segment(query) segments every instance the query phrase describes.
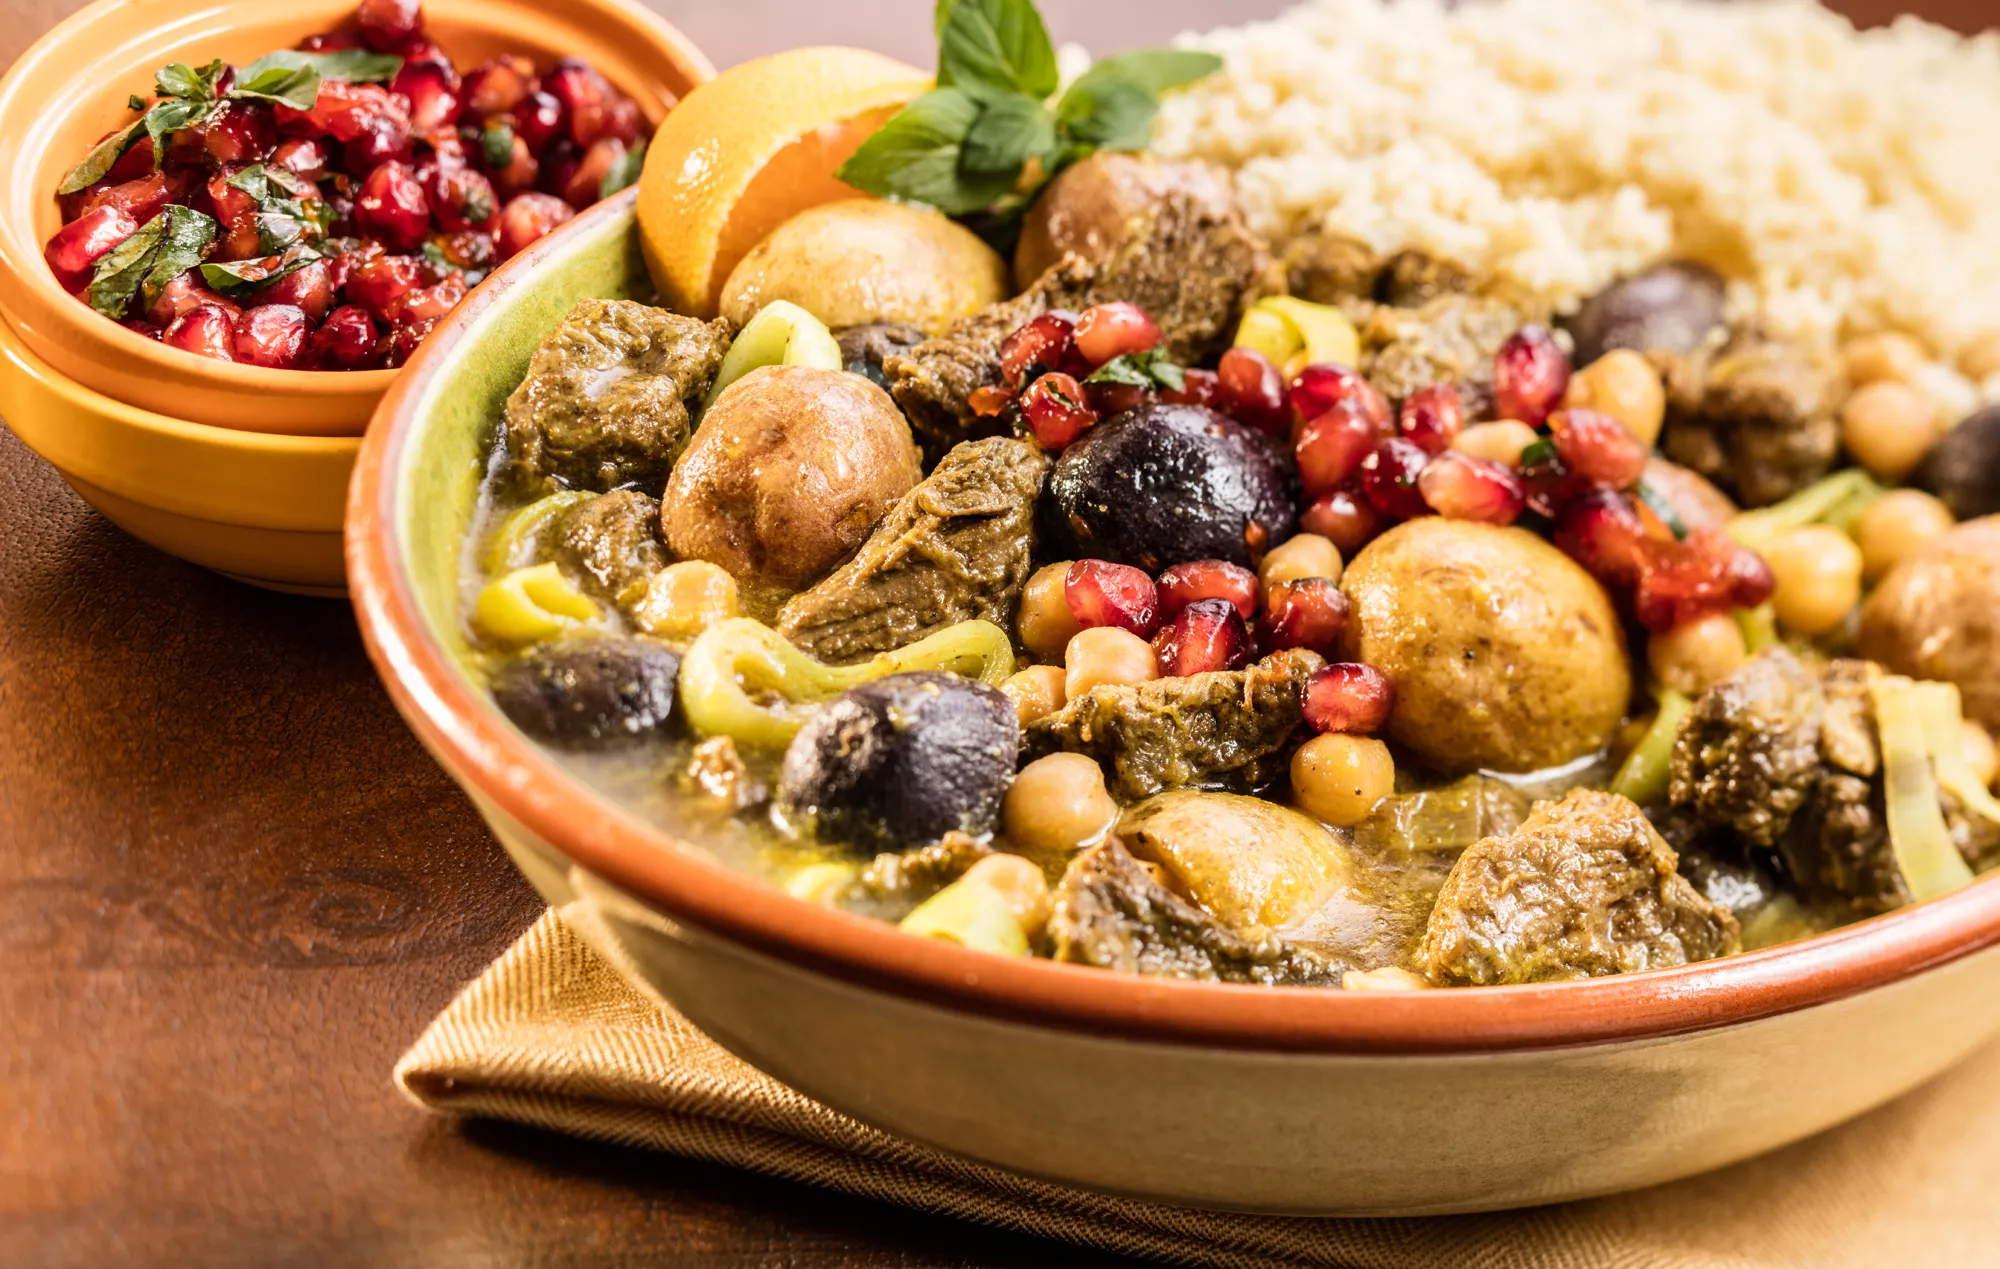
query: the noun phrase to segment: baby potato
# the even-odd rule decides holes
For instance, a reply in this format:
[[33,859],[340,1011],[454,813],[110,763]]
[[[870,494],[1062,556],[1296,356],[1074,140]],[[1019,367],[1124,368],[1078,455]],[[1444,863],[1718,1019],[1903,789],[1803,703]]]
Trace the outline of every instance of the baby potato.
[[742,259],[725,282],[720,298],[720,313],[740,326],[773,300],[787,300],[801,307],[832,329],[878,323],[908,325],[935,336],[956,320],[1007,296],[1006,262],[973,233],[935,210],[871,199],[852,199],[809,208],[782,224]]
[[814,367],[768,366],[753,371],[726,389],[708,410],[671,475],[661,504],[664,535],[677,556],[720,564],[750,591],[795,590],[819,578],[857,548],[890,507],[921,480],[921,461],[907,424],[885,391],[862,376]]
[[1387,736],[1442,774],[1484,769],[1523,773],[1556,766],[1603,749],[1615,733],[1631,695],[1631,673],[1618,617],[1602,588],[1582,568],[1544,540],[1523,529],[1429,517],[1398,525],[1363,549],[1348,566],[1341,585],[1353,607],[1341,637],[1340,659],[1372,665],[1390,676],[1397,690]]
[[1991,730],[2000,729],[2000,602],[2000,516],[1990,516],[1965,523],[1937,537],[1892,569],[1863,605],[1859,645],[1860,654],[1899,674],[1954,683],[1961,689],[1965,716]]

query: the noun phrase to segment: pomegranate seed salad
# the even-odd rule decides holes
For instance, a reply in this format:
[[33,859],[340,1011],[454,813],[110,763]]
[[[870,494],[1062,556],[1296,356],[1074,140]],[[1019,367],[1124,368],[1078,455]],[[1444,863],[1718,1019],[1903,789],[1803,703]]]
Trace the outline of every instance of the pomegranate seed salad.
[[[1964,280],[2000,276],[2000,234],[1969,240],[1961,226],[2000,207],[1957,158],[1989,150],[2000,70],[1956,37],[1916,24],[1865,35],[1814,6],[1631,0],[1317,1],[1272,23],[1184,38],[1180,47],[1067,65],[1028,0],[945,0],[937,82],[863,133],[837,173],[860,197],[815,196],[677,311],[632,300],[584,300],[547,336],[497,424],[462,580],[470,663],[510,721],[612,799],[795,896],[972,948],[1143,975],[1354,990],[1415,990],[1574,979],[1682,965],[1785,942],[1950,892],[2000,863],[2000,408],[2000,287],[1970,299]],[[1875,185],[1870,217],[1827,220],[1818,208],[1843,182]],[[647,244],[678,243],[674,190],[637,211]],[[1863,90],[1836,109],[1819,94],[1831,62]],[[682,111],[653,142],[703,152]],[[1948,267],[1915,245],[1946,238]]]
[[398,366],[486,273],[589,205],[636,181],[643,156],[642,112],[589,65],[572,58],[540,71],[522,56],[499,57],[460,73],[446,51],[428,39],[418,0],[362,0],[350,24],[242,66],[170,64],[156,71],[153,98],[132,97],[133,121],[102,138],[58,187],[64,225],[46,244],[45,260],[63,287],[107,318],[172,347],[210,358],[278,369],[359,370]]

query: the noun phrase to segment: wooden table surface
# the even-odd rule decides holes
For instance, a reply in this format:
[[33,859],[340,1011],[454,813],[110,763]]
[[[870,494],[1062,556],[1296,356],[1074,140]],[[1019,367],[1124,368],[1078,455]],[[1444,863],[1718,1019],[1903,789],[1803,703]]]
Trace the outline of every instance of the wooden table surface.
[[[405,1105],[387,1082],[392,1061],[458,988],[532,921],[541,908],[458,791],[410,737],[375,680],[344,604],[263,594],[137,545],[93,513],[8,432],[0,429],[0,1266],[406,1266],[713,1265],[926,1266],[1047,1264],[1050,1246],[676,1159],[589,1145],[523,1129],[445,1124]],[[865,42],[914,59],[927,58],[929,0],[820,5],[799,0],[653,0],[724,65],[788,43]],[[1277,9],[1277,0],[1042,0],[1055,34],[1107,49],[1157,41],[1183,26]],[[60,0],[0,0],[0,56],[7,60],[76,4]],[[1982,0],[1962,0],[1953,16],[1970,23]]]

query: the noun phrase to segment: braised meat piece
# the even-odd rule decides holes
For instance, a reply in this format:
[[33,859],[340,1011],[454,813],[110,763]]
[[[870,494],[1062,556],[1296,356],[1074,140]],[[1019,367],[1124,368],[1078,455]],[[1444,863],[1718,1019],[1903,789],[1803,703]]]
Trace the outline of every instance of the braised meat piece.
[[905,354],[925,340],[926,334],[916,327],[892,323],[871,323],[843,328],[834,332],[845,370],[868,378],[886,390],[890,386],[883,365],[890,356]]
[[658,533],[659,505],[655,498],[636,490],[624,488],[589,499],[563,513],[549,532],[547,552],[564,571],[601,599],[620,605],[642,591],[647,580],[669,562],[668,552]]
[[1826,700],[1818,678],[1787,651],[1777,648],[1752,660],[1701,696],[1676,736],[1671,765],[1670,799],[1674,806],[1689,814],[1697,830],[1716,829],[1734,832],[1747,847],[1774,848],[1820,778],[1819,733]]
[[1464,851],[1444,883],[1418,952],[1424,974],[1437,985],[1515,984],[1598,976],[1685,964],[1740,952],[1740,930],[1735,917],[1700,894],[1676,869],[1677,857],[1636,805],[1614,794],[1578,788],[1561,800],[1543,803],[1511,834],[1486,838]]
[[1102,685],[1027,727],[1023,749],[1029,759],[1058,751],[1085,753],[1109,772],[1111,792],[1122,800],[1137,800],[1170,788],[1191,787],[1253,789],[1279,773],[1285,752],[1302,719],[1301,693],[1305,680],[1325,663],[1316,653],[1297,649],[1279,652],[1242,671],[1218,671],[1133,685]]
[[921,847],[876,855],[849,888],[848,902],[865,906],[890,919],[898,919],[957,879],[981,859],[993,853],[992,848],[961,832],[949,832],[936,842]]
[[854,556],[825,580],[788,601],[779,612],[776,628],[798,647],[826,663],[844,664],[897,648],[964,620],[987,619],[1009,630],[1030,569],[1035,503],[1048,462],[1033,444],[996,437],[960,445],[892,509]]
[[727,322],[704,323],[632,301],[591,299],[579,302],[534,353],[524,380],[509,398],[504,414],[509,448],[520,483],[532,494],[567,487],[604,491],[627,483],[660,488],[690,433],[690,411],[706,391],[730,342],[731,328]]
[[1333,985],[1345,968],[1279,938],[1261,927],[1241,932],[1229,930],[1208,913],[1167,888],[1115,838],[1088,849],[1072,860],[1055,892],[1047,929],[1055,960],[1144,975],[1269,985]]
[[945,334],[885,360],[884,369],[892,394],[915,428],[934,447],[948,446],[974,436],[991,433],[998,421],[978,417],[969,402],[974,390],[1001,384],[1000,345],[1007,335],[1047,310],[1058,308],[1080,311],[1096,303],[1122,299],[1143,308],[1161,328],[1164,345],[1173,359],[1186,365],[1226,347],[1243,301],[1267,266],[1263,244],[1245,228],[1233,208],[1188,190],[1170,189],[1132,224],[1128,240],[1099,265],[1068,256],[1036,279],[1021,295],[958,321]]
[[[1398,401],[1433,383],[1448,382],[1457,385],[1469,404],[1491,402],[1494,355],[1503,343],[1534,316],[1515,304],[1489,297],[1445,292],[1415,308],[1361,304],[1345,306],[1356,321],[1362,352],[1360,371],[1384,394]],[[1471,418],[1484,413],[1475,406]]]
[[1354,239],[1315,231],[1297,235],[1285,245],[1279,267],[1283,274],[1285,292],[1312,303],[1345,307],[1348,302],[1373,300],[1388,263],[1376,249]]
[[1868,682],[1872,667],[1863,661],[1843,660],[1832,663],[1820,679],[1825,703],[1818,730],[1817,755],[1820,764],[1817,783],[1778,844],[1778,856],[1786,873],[1808,892],[1844,896],[1864,911],[1887,911],[1907,903],[1909,898],[1888,834],[1881,757]]
[[1653,358],[1665,377],[1669,405],[1661,445],[1667,456],[1713,481],[1750,507],[1772,504],[1808,486],[1831,470],[1839,451],[1836,412],[1844,394],[1844,378],[1833,356],[1743,331],[1717,348],[1713,342],[1687,355],[1656,351]]

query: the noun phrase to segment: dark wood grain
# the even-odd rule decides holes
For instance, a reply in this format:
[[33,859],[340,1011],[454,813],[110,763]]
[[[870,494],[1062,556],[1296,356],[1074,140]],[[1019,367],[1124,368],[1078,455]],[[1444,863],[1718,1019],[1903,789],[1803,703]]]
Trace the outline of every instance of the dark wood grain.
[[[371,673],[344,605],[254,592],[137,545],[87,509],[46,466],[0,428],[0,1266],[640,1265],[964,1266],[1084,1262],[1075,1253],[701,1165],[499,1126],[455,1127],[424,1116],[394,1095],[386,1076],[395,1057],[454,991],[533,919],[540,907],[458,792],[408,735]],[[924,60],[931,0],[814,5],[798,0],[655,0],[724,64],[789,43],[845,39]],[[1183,26],[1275,12],[1277,0],[1222,5],[1206,0],[1042,0],[1056,34],[1109,49],[1158,40]],[[0,2],[0,55],[7,59],[75,4],[67,0]],[[1989,18],[1983,0],[1936,4],[1932,11],[1966,26]],[[1856,0],[1872,19],[1890,8]]]

